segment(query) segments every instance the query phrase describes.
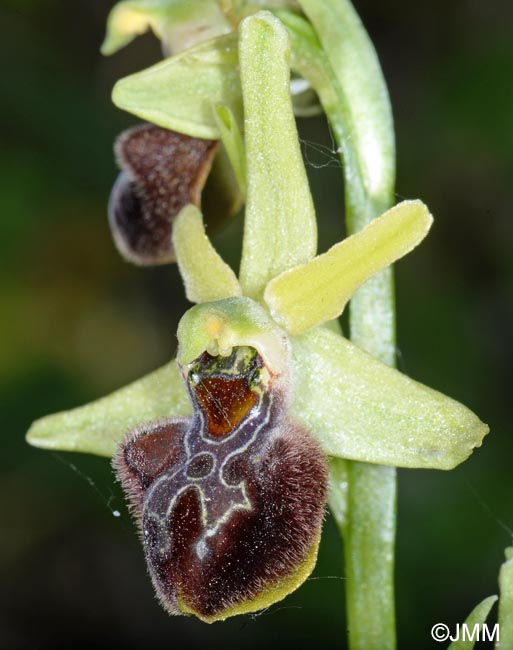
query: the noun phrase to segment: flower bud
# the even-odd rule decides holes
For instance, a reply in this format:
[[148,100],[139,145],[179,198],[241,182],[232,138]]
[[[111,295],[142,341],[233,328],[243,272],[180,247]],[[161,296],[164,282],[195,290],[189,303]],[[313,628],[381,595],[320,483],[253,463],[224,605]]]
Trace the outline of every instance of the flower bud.
[[[121,171],[111,193],[108,210],[110,228],[117,248],[124,258],[138,265],[154,265],[175,262],[175,256],[172,243],[172,222],[184,206],[191,203],[199,207],[202,202],[202,193],[212,170],[223,161],[224,154],[217,141],[192,137],[150,124],[143,124],[124,131],[116,142],[115,151]],[[219,178],[223,176],[216,173],[211,176],[217,187],[209,190],[209,195],[215,194],[218,201],[208,201],[210,209],[206,206],[206,220],[215,226],[221,224],[216,207],[217,203],[223,213],[223,221],[230,219],[240,206],[240,199],[235,184],[225,180],[223,187],[219,187]]]

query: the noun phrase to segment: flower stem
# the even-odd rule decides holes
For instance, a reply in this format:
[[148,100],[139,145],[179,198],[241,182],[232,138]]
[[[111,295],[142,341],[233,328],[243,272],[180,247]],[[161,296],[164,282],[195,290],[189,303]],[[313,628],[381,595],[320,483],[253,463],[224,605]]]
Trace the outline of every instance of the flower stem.
[[[344,539],[346,582],[347,612],[350,646],[352,650],[393,650],[396,646],[395,627],[394,576],[394,555],[396,520],[396,499],[397,485],[395,468],[356,462],[347,461],[347,498],[345,526],[341,529]],[[352,299],[350,307],[350,325],[351,339],[358,345],[390,365],[395,365],[395,320],[393,274],[390,267],[363,286]],[[349,211],[346,217],[348,234],[355,230]]]
[[[395,155],[393,126],[387,90],[373,46],[350,2],[346,0],[301,0],[302,7],[314,28],[327,61],[318,55],[313,75],[322,83],[316,88],[329,118],[343,157],[346,188],[346,223],[348,235],[354,234],[392,204],[395,175]],[[355,650],[393,650],[396,646],[394,588],[394,552],[396,517],[396,473],[395,468],[345,461],[346,490],[332,491],[331,503],[344,538],[347,610],[350,649]],[[393,273],[389,267],[362,286],[352,299],[350,309],[350,331],[352,341],[389,365],[395,365],[395,315]],[[334,504],[333,499],[347,498],[346,504]],[[343,519],[336,513],[344,512]]]
[[[344,528],[347,609],[350,646],[352,650],[390,650],[395,648],[394,555],[396,516],[396,468],[347,461],[347,493],[346,520]],[[352,299],[350,306],[350,324],[351,340],[361,347],[390,365],[395,365],[394,341],[395,337],[395,320],[393,274],[389,268],[363,286]],[[348,235],[354,233],[349,215],[347,222]]]
[[355,650],[390,650],[395,648],[394,572],[395,512],[396,494],[396,473],[395,468],[356,462],[348,462],[348,487],[347,520],[344,530],[347,612],[350,649]]

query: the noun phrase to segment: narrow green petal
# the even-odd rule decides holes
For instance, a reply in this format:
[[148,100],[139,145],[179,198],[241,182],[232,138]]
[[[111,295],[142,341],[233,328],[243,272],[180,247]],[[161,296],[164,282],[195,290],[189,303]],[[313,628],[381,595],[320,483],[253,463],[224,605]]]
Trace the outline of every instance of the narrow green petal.
[[247,179],[247,202],[240,279],[245,295],[259,300],[268,281],[282,271],[307,261],[315,255],[317,238],[315,214],[300,150],[290,96],[289,45],[287,33],[278,19],[268,12],[260,12],[242,21],[240,29],[239,54],[244,106]]
[[327,455],[387,465],[444,469],[450,469],[465,460],[475,447],[479,446],[489,429],[468,408],[450,398],[419,383],[377,360],[342,337],[324,328],[318,328],[292,339],[294,395],[293,414],[314,432]]
[[426,206],[421,201],[404,201],[367,225],[363,230],[335,245],[327,252],[302,265],[286,271],[269,283],[265,291],[264,298],[275,320],[291,334],[298,334],[339,316],[354,293],[366,280],[412,250],[426,235],[432,223],[432,218]]
[[101,47],[102,54],[111,55],[129,43],[137,36],[144,33],[150,28],[170,52],[178,52],[200,41],[228,32],[231,28],[215,0],[123,0],[115,5],[108,16],[106,37]]
[[57,450],[84,452],[110,457],[127,432],[144,423],[163,417],[190,415],[191,409],[189,400],[175,360],[159,369],[103,398],[81,407],[47,416],[35,421],[27,433],[27,442],[36,447]]
[[[459,640],[453,641],[447,650],[473,650],[476,641],[481,638],[480,633],[483,626],[494,604],[497,600],[497,596],[493,595],[485,599],[474,608],[465,621],[466,628],[470,633],[472,640],[469,640],[466,636],[463,639],[463,632],[460,630]],[[473,636],[475,629],[476,631],[475,636]]]
[[229,106],[236,120],[242,124],[242,113],[240,81],[237,66],[237,38],[235,34],[229,34],[200,44],[138,73],[129,76],[118,81],[113,90],[112,100],[116,106],[160,126],[196,137],[214,139],[219,139],[220,134],[213,108],[220,103]]
[[502,564],[499,575],[500,594],[498,620],[500,633],[500,639],[496,646],[497,650],[513,650],[513,547],[510,547],[505,550],[506,561]]
[[177,261],[185,286],[187,298],[192,302],[200,303],[218,300],[241,295],[241,289],[235,273],[222,259],[212,245],[205,232],[202,216],[196,206],[189,204],[182,209],[174,221],[172,239]]
[[230,108],[225,105],[220,105],[215,108],[215,117],[219,130],[221,139],[226,151],[243,197],[246,193],[246,169],[244,144],[240,129]]

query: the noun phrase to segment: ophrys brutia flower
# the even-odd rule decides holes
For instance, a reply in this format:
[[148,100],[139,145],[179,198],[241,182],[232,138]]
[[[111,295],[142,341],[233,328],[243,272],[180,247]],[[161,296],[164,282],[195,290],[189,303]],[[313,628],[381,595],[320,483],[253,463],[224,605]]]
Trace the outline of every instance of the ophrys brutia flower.
[[[242,260],[238,277],[223,261],[208,238],[198,206],[189,203],[173,218],[171,241],[190,301],[197,304],[184,315],[179,326],[177,360],[111,395],[84,407],[41,419],[33,425],[27,437],[33,445],[114,456],[114,464],[137,520],[152,580],[163,604],[170,613],[192,613],[207,621],[256,610],[280,600],[307,578],[315,563],[326,496],[328,457],[407,467],[449,469],[462,462],[481,441],[488,429],[468,408],[416,382],[369,355],[342,336],[336,319],[361,284],[413,249],[427,234],[433,220],[421,201],[405,201],[320,255],[316,255],[316,218],[299,148],[289,89],[289,38],[279,19],[263,11],[242,21],[233,49],[201,44],[190,57],[203,81],[217,76],[230,56],[239,59],[240,81],[226,92],[242,94],[244,121],[237,129],[237,104],[212,107],[220,97],[211,98],[209,115],[191,109],[189,136],[223,138],[237,177],[245,181],[246,207]],[[173,118],[173,106],[161,101],[168,87],[154,97],[153,116],[165,115],[163,127],[177,129],[187,113],[187,96]],[[180,54],[165,62],[166,75],[183,74],[184,57]],[[124,84],[122,94],[143,97],[147,81]],[[147,109],[134,112],[149,120]],[[213,82],[204,87],[219,89]]]

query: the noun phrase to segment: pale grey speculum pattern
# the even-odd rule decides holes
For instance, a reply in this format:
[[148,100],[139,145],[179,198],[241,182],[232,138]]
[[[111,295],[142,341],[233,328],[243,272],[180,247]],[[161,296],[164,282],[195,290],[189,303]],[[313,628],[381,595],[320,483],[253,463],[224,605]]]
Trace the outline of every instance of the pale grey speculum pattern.
[[[209,539],[216,535],[236,511],[253,509],[244,473],[251,473],[251,466],[260,461],[266,436],[259,437],[259,433],[269,428],[273,400],[271,391],[267,390],[270,379],[269,373],[255,350],[246,346],[233,349],[230,355],[213,357],[205,353],[190,365],[187,380],[195,411],[183,439],[184,455],[179,463],[162,474],[150,487],[144,501],[143,516],[143,539],[152,538],[151,557],[160,564],[173,553],[174,536],[169,534],[169,521],[180,497],[191,489],[196,491],[201,511],[201,534],[194,542],[194,551],[199,561],[207,560],[210,552]],[[157,540],[153,537],[157,531]]]

